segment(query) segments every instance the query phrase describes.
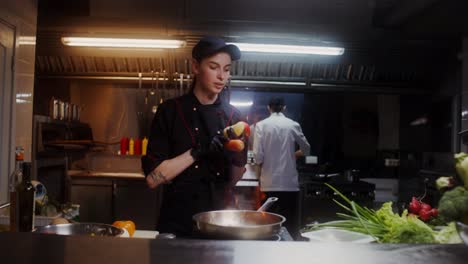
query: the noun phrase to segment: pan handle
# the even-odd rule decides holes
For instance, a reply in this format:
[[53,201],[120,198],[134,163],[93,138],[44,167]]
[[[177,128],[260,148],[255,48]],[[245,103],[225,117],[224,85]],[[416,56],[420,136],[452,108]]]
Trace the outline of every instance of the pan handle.
[[278,198],[276,197],[269,197],[263,204],[260,208],[257,209],[257,211],[262,212],[266,211],[267,209],[271,207],[271,206],[274,202],[278,201]]

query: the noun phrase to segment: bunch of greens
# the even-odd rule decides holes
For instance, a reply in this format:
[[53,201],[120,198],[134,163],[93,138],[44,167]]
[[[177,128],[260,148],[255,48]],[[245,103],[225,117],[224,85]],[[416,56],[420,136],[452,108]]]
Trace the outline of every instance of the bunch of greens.
[[334,199],[334,201],[348,213],[336,213],[342,220],[307,225],[306,230],[311,230],[319,228],[335,228],[372,235],[378,242],[385,243],[445,243],[456,239],[460,240],[453,224],[452,229],[456,231],[445,230],[443,235],[438,235],[443,231],[436,232],[428,225],[423,222],[413,215],[408,215],[407,209],[400,215],[392,211],[392,202],[384,203],[382,207],[376,211],[359,205],[353,201],[350,200],[330,184],[324,183],[340,196],[349,206]]
[[[446,222],[457,221],[468,223],[468,154],[464,153],[459,153],[454,156],[456,162],[455,167],[458,175],[464,186],[458,186],[450,190],[440,189],[445,191],[440,200],[438,206],[439,210],[439,214],[442,220]],[[444,183],[444,177],[438,178],[438,181]]]

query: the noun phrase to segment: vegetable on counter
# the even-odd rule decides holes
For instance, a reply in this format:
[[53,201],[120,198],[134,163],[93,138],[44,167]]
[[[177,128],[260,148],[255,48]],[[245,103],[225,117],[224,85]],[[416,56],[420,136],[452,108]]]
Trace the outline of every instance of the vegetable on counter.
[[465,189],[468,189],[468,154],[463,152],[462,152],[454,155],[456,164],[455,166],[457,173],[464,185]]
[[455,180],[450,176],[442,176],[444,177],[439,177],[436,181],[436,188],[441,191],[444,190],[453,188],[455,185]]
[[[436,184],[440,191],[444,192],[438,204],[440,219],[446,222],[457,221],[461,221],[468,225],[468,154],[463,152],[454,155],[456,171],[463,186],[458,186],[450,190],[455,184],[453,177],[441,177],[436,180]],[[440,185],[443,188],[439,188]]]
[[439,209],[440,218],[447,222],[454,221],[461,221],[467,223],[468,221],[468,190],[461,186],[458,186],[451,190],[445,192],[441,198],[438,205]]
[[[447,226],[438,231],[433,230],[433,228],[419,219],[416,215],[408,214],[408,210],[404,210],[402,214],[394,213],[392,207],[392,202],[384,203],[382,207],[376,211],[359,205],[353,201],[350,200],[330,184],[324,183],[340,196],[349,206],[346,205],[334,199],[334,201],[349,214],[337,213],[338,216],[345,220],[341,220],[307,225],[305,232],[319,228],[335,228],[372,235],[379,243],[460,243],[462,242],[455,229],[455,225],[453,224]],[[431,212],[432,208],[425,206],[426,211]],[[419,204],[420,211],[423,206]]]
[[130,220],[126,221],[115,221],[112,225],[119,228],[126,229],[128,232],[130,237],[132,237],[136,229],[135,223],[133,221],[129,221]]
[[421,201],[421,198],[419,199],[415,197],[412,197],[412,201],[409,204],[409,209],[410,215],[413,215],[420,218],[421,220],[426,222],[430,220],[434,217],[438,217],[438,210],[437,208],[433,208],[428,204],[425,203]]

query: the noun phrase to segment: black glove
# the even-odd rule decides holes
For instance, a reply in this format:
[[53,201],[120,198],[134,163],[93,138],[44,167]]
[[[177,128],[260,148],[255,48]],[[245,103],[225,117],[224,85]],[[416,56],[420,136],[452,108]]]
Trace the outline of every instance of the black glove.
[[247,162],[247,154],[246,147],[245,149],[239,152],[236,152],[227,150],[228,156],[230,160],[232,165],[239,167],[243,167]]
[[199,144],[196,148],[192,148],[190,155],[191,154],[195,160],[198,160],[203,157],[223,153],[224,147],[224,143],[228,141],[225,137],[218,135],[217,135],[212,138],[210,144],[204,146]]
[[233,128],[231,127],[233,126],[228,126],[230,127],[226,127],[225,130],[226,134],[229,139],[237,139],[240,137],[238,136],[237,136]]

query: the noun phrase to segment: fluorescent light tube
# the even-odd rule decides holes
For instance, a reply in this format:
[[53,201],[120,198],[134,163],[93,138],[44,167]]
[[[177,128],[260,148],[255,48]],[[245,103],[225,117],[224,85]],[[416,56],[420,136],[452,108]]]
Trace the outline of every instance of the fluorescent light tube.
[[231,101],[230,104],[237,107],[248,107],[253,105],[253,102],[251,101]]
[[340,47],[309,46],[286,45],[268,44],[264,44],[242,43],[229,43],[236,45],[241,51],[250,52],[276,53],[302,54],[332,55],[337,56],[335,55],[340,55],[344,54],[344,48]]
[[297,82],[279,81],[273,81],[255,80],[230,80],[231,84],[262,84],[281,85],[289,85],[300,86],[304,86],[307,84],[304,82]]
[[179,48],[185,46],[185,41],[177,40],[155,39],[137,39],[115,38],[101,38],[79,37],[62,37],[62,44],[69,46],[76,46],[99,47],[109,47],[132,48]]
[[36,45],[36,37],[34,36],[20,36],[19,39],[19,45]]

